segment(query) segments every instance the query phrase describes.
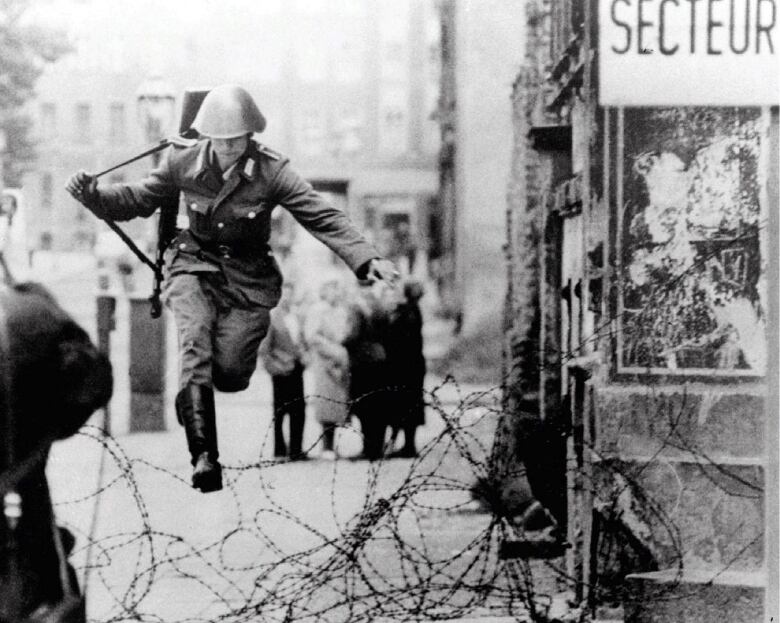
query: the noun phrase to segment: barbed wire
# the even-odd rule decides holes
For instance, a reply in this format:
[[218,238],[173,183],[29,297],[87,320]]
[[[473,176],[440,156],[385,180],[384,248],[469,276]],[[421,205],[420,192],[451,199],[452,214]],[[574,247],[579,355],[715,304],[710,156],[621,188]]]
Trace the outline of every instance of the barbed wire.
[[[500,398],[495,390],[466,393],[454,405],[443,405],[438,393],[457,384],[450,378],[427,394],[428,417],[440,418],[441,430],[420,448],[417,458],[355,463],[349,460],[300,462],[269,460],[224,466],[228,520],[219,525],[219,532],[201,540],[159,528],[148,502],[148,473],[154,474],[155,487],[172,491],[191,487],[182,474],[171,471],[149,459],[129,457],[121,442],[96,427],[85,427],[79,434],[108,458],[103,480],[91,493],[57,500],[56,509],[61,520],[88,511],[96,504],[111,503],[113,508],[101,510],[104,522],[117,526],[105,516],[116,511],[117,498],[128,497],[134,516],[123,518],[120,531],[100,527],[92,534],[74,521],[66,522],[81,544],[71,557],[86,582],[87,595],[100,593],[111,602],[97,621],[157,621],[155,586],[174,578],[187,584],[182,593],[200,593],[203,602],[211,604],[208,615],[163,620],[200,621],[375,621],[443,620],[478,611],[538,621],[553,590],[537,591],[533,573],[547,573],[522,562],[498,560],[500,542],[519,533],[510,516],[475,510],[471,493],[475,482],[487,479]],[[307,502],[292,494],[307,489],[292,482],[280,490],[278,479],[294,468],[327,473],[328,506],[315,518],[305,509]],[[444,540],[455,549],[444,551],[437,527],[455,517],[463,519],[470,529]],[[354,477],[361,478],[360,495],[348,512],[341,505]],[[236,555],[236,543],[259,553],[256,560]]]
[[[108,508],[93,522],[66,521],[80,545],[72,556],[89,596],[99,593],[102,606],[95,620],[108,622],[131,621],[356,621],[444,620],[477,613],[548,622],[555,593],[581,585],[583,577],[559,556],[545,561],[501,557],[501,543],[526,538],[516,500],[507,499],[508,484],[527,481],[528,473],[515,446],[515,430],[502,424],[518,416],[506,408],[503,395],[518,373],[511,365],[494,386],[474,391],[463,390],[451,376],[426,393],[426,416],[437,423],[437,431],[412,460],[381,460],[374,462],[320,461],[308,471],[326,475],[327,503],[312,517],[311,500],[290,497],[293,491],[309,491],[293,482],[280,487],[280,479],[301,476],[301,463],[273,460],[225,465],[226,493],[220,497],[226,519],[209,536],[184,536],[189,531],[164,529],[150,507],[147,474],[173,499],[191,488],[185,474],[167,468],[151,459],[130,457],[120,441],[96,427],[85,427],[79,435],[101,450],[102,474],[94,490],[76,497],[56,500],[59,517],[85,516],[118,498],[127,498],[133,514],[116,529],[106,528]],[[658,438],[640,463],[629,464],[583,438],[578,440],[600,465],[597,477],[583,463],[565,465],[570,482],[576,478],[579,494],[591,496],[605,529],[594,546],[595,566],[587,588],[596,597],[628,603],[635,598],[607,566],[614,557],[637,556],[639,561],[620,560],[615,564],[648,570],[659,556],[675,563],[680,581],[688,556],[678,513],[683,484],[671,503],[647,486],[648,472],[667,461],[668,450],[680,452],[705,481],[728,498],[761,499],[763,487],[720,461],[687,434],[686,425],[697,406],[683,385],[677,401],[662,401],[664,379],[654,379],[649,365],[646,374],[634,374],[648,401],[642,416],[658,421]],[[704,590],[761,544],[761,531],[739,534],[749,521],[747,517],[722,536],[738,544],[720,562],[710,581],[681,592],[675,581],[641,598],[668,601]],[[559,366],[569,365],[584,348],[643,332],[639,322],[627,326],[625,311],[612,313],[570,351],[560,353]],[[723,247],[700,254],[683,273],[653,287],[642,309],[632,311],[633,317],[654,315],[656,300],[674,295],[688,277],[703,269]],[[171,617],[157,614],[160,599],[177,602],[174,588],[161,597],[159,587],[178,584],[181,595],[198,594],[203,612]],[[442,537],[442,526],[462,520],[469,525],[455,539]],[[351,505],[343,503],[355,482],[360,479],[360,492]],[[572,438],[574,430],[564,427],[552,441]],[[545,361],[536,360],[538,371],[558,371]],[[757,235],[753,230],[732,241],[735,246]],[[268,444],[274,426],[270,423],[262,447]],[[441,551],[445,543],[456,543],[454,550]],[[343,431],[359,435],[359,431],[346,424]],[[584,518],[568,516],[568,522],[582,522]],[[441,395],[448,392],[456,398],[445,401]],[[572,610],[572,621],[584,613]],[[564,543],[575,550],[583,544]],[[320,439],[305,449],[311,453]]]

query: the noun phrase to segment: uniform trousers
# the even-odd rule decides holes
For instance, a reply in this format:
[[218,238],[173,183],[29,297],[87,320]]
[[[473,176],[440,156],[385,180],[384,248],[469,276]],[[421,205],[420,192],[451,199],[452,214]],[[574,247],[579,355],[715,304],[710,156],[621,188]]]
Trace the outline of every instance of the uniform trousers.
[[236,392],[247,388],[257,365],[258,347],[268,331],[270,319],[269,308],[249,305],[238,290],[228,285],[222,273],[214,272],[182,273],[167,277],[163,296],[164,303],[172,311],[178,331],[180,363],[180,390],[191,384],[213,387],[222,392]]

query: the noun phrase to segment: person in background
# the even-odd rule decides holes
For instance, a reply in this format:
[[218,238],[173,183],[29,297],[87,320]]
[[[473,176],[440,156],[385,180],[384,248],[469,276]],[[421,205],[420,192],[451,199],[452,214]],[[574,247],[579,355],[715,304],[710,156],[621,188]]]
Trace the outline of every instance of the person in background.
[[388,425],[388,380],[386,366],[385,333],[387,328],[387,315],[384,305],[385,292],[380,284],[368,285],[361,285],[357,299],[350,310],[348,335],[344,343],[349,354],[350,386],[350,411],[360,422],[363,439],[363,450],[355,459],[377,460],[383,457],[385,435]]
[[[295,291],[292,283],[284,282],[282,289],[282,294],[278,305],[271,313],[269,330],[260,347],[260,355],[266,370],[271,376],[273,392],[274,434],[274,457],[279,458],[287,457],[291,460],[301,460],[307,458],[302,449],[306,405],[303,376],[304,368],[302,342],[302,325],[293,307]],[[285,415],[289,417],[289,445],[285,441],[283,427]]]
[[67,557],[74,544],[73,534],[56,524],[46,473],[47,460],[52,442],[75,435],[95,410],[106,405],[112,395],[113,379],[110,361],[91,341],[88,335],[57,303],[49,291],[35,282],[0,287],[0,350],[3,366],[0,375],[2,450],[0,454],[1,485],[4,511],[0,526],[0,622],[86,621],[84,605],[74,570]]
[[393,457],[411,458],[417,456],[415,437],[417,428],[424,424],[424,380],[426,372],[426,363],[423,351],[423,337],[422,333],[423,321],[419,303],[424,293],[422,285],[414,280],[404,284],[402,301],[390,310],[386,342],[388,381],[392,388],[390,418],[392,448],[400,431],[404,432],[404,447],[390,455]]
[[309,356],[309,366],[312,373],[313,390],[308,397],[314,416],[322,427],[322,458],[336,459],[335,434],[337,427],[347,422],[348,412],[349,364],[347,351],[343,344],[347,330],[347,308],[344,303],[344,292],[340,281],[336,278],[332,278],[320,285],[320,300],[312,305],[306,315],[304,334]]
[[[20,283],[30,280],[32,264],[31,257],[27,243],[27,211],[24,206],[20,192],[13,189],[5,189],[0,200],[0,259],[2,266],[0,281],[7,283]],[[9,193],[19,193],[18,197]]]
[[393,246],[395,251],[393,260],[403,267],[403,271],[408,275],[412,275],[414,273],[417,250],[412,234],[410,226],[407,221],[399,221],[393,231],[394,244]]

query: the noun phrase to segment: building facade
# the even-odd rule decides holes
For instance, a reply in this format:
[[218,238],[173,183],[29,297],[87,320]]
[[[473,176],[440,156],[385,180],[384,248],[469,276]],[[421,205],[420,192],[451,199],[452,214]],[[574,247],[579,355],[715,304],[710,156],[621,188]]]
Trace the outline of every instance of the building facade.
[[511,105],[512,83],[522,60],[525,39],[523,31],[525,12],[522,3],[503,0],[442,0],[440,4],[442,27],[441,43],[442,67],[440,118],[442,133],[439,163],[439,195],[435,213],[437,274],[445,308],[458,318],[464,334],[498,334],[505,291],[504,277],[502,273],[507,181],[511,165],[512,143]]
[[776,564],[776,555],[764,551],[775,527],[765,517],[767,488],[779,486],[766,472],[776,459],[776,439],[766,438],[767,418],[777,418],[776,409],[767,410],[769,287],[766,271],[771,259],[767,223],[778,206],[778,116],[776,107],[611,108],[599,105],[596,4],[569,0],[533,0],[527,4],[527,54],[514,89],[514,154],[507,223],[506,408],[516,439],[522,440],[527,427],[543,422],[550,431],[546,455],[556,457],[543,484],[553,488],[545,501],[568,528],[567,576],[575,598],[597,611],[604,606],[620,606],[626,621],[759,621],[762,616],[768,564]]
[[[439,62],[439,19],[434,0],[374,0],[233,2],[232,11],[208,2],[190,2],[183,13],[179,4],[141,1],[132,5],[116,0],[83,3],[62,0],[45,14],[70,31],[77,51],[47,69],[30,110],[39,144],[37,165],[26,177],[24,190],[35,219],[28,237],[38,246],[65,249],[90,246],[96,232],[96,221],[63,191],[66,178],[79,168],[96,172],[146,147],[137,112],[137,90],[151,75],[162,76],[178,95],[185,90],[231,82],[243,84],[254,96],[270,123],[260,140],[289,156],[297,169],[365,228],[384,252],[426,277],[430,214],[435,197],[439,132],[435,116],[438,100]],[[302,258],[311,241],[281,213],[276,239],[284,254],[300,246]],[[147,160],[116,171],[111,180],[135,179],[151,166]],[[131,223],[128,228],[139,237],[148,232],[144,223]],[[318,261],[330,261],[329,256],[315,246]]]

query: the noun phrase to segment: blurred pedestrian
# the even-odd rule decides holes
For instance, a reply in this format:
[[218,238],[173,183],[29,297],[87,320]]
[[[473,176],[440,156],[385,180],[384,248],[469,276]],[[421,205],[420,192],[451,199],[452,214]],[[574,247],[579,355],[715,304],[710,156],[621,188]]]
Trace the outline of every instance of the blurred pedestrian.
[[20,192],[13,189],[5,189],[0,200],[0,263],[2,263],[2,274],[0,274],[0,281],[11,284],[24,282],[30,280],[31,266],[30,254],[27,243],[27,210]]
[[409,222],[402,220],[397,223],[393,230],[393,252],[389,257],[399,265],[401,271],[407,275],[413,275],[415,268],[415,264],[417,256],[417,248],[413,238],[411,228]]
[[259,346],[268,329],[271,309],[279,302],[282,276],[269,245],[272,211],[278,204],[286,208],[300,224],[343,259],[359,278],[394,279],[395,267],[376,252],[341,211],[331,205],[291,168],[287,158],[253,139],[253,134],[263,132],[267,122],[248,91],[236,85],[222,85],[207,93],[191,126],[199,139],[176,139],[162,158],[160,166],[140,182],[97,188],[97,176],[79,170],[66,184],[67,191],[102,219],[125,220],[153,215],[157,209],[178,210],[180,195],[184,197],[190,227],[180,231],[165,252],[164,301],[173,313],[179,333],[181,372],[176,404],[178,420],[184,427],[193,468],[192,485],[204,493],[222,489],[222,473],[218,458],[214,389],[232,393],[246,389],[257,364]]
[[338,278],[331,278],[320,286],[320,300],[312,305],[306,315],[304,335],[308,351],[313,387],[308,399],[315,417],[322,427],[322,457],[329,459],[336,458],[335,433],[338,426],[344,424],[348,418],[349,356],[343,342],[347,334],[347,308],[344,302],[344,289]]
[[4,515],[0,525],[0,622],[86,621],[84,601],[80,594],[75,572],[67,557],[74,545],[73,534],[57,526],[46,476],[46,464],[52,442],[75,434],[97,408],[106,405],[112,393],[112,375],[110,362],[91,342],[86,332],[61,309],[48,291],[38,284],[27,283],[12,287],[0,284],[0,378],[2,446],[0,450],[0,493],[3,499]]
[[384,445],[388,422],[387,412],[388,384],[386,365],[385,334],[387,327],[387,314],[383,304],[383,284],[361,285],[357,299],[350,308],[349,329],[345,344],[349,353],[350,385],[350,412],[359,420],[363,439],[363,449],[356,459],[378,460],[384,453]]
[[[306,403],[304,391],[304,370],[301,322],[294,308],[294,287],[292,283],[283,283],[281,298],[278,305],[271,313],[269,330],[260,347],[260,354],[266,371],[271,375],[273,392],[274,436],[274,457],[279,458],[287,457],[291,460],[301,460],[306,458],[302,448]],[[283,425],[286,415],[289,422],[289,444],[285,442]]]
[[417,456],[417,451],[415,437],[417,428],[424,424],[424,380],[426,372],[426,363],[423,351],[423,321],[419,303],[424,293],[422,285],[415,281],[408,281],[403,288],[403,299],[390,311],[386,343],[388,380],[392,388],[390,403],[391,448],[393,447],[399,432],[404,431],[404,446],[400,450],[393,452],[390,456],[409,458]]

